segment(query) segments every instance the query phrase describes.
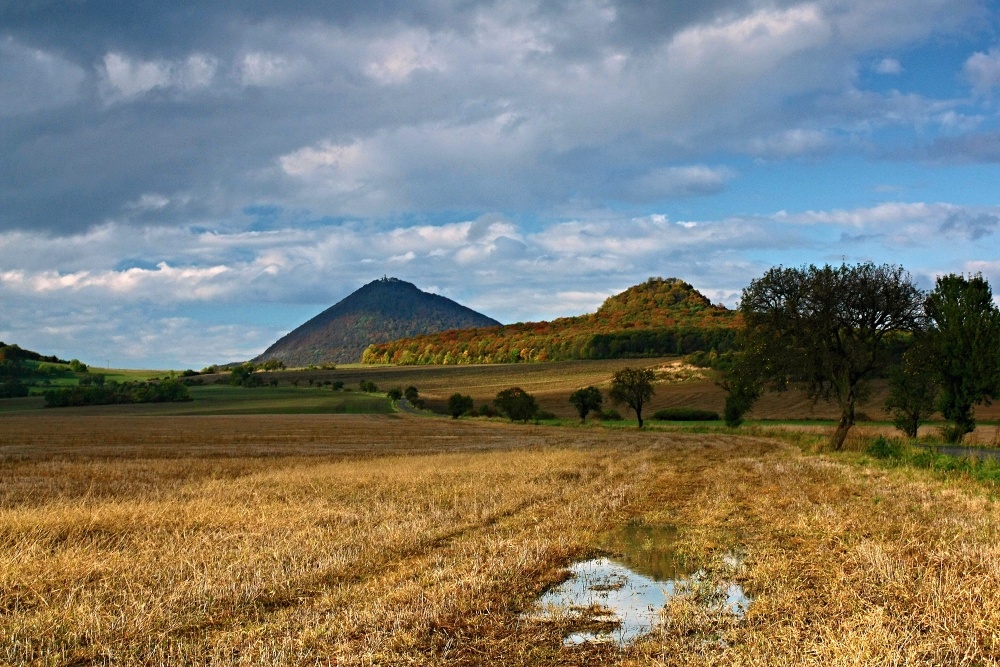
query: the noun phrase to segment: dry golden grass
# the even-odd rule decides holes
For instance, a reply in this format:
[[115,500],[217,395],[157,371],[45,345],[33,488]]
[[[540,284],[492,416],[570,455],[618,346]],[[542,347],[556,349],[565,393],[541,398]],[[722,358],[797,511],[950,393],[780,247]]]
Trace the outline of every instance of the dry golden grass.
[[[0,660],[13,664],[503,665],[786,665],[1000,664],[1000,515],[989,489],[967,481],[939,479],[915,470],[874,470],[840,459],[803,454],[793,447],[762,438],[550,428],[412,418],[291,416],[92,419],[0,417]],[[561,626],[522,617],[542,588],[560,579],[563,564],[595,552],[602,533],[633,519],[678,526],[681,549],[708,567],[710,581],[735,577],[756,600],[744,620],[709,612],[695,593],[673,599],[660,630],[623,650],[607,646],[561,647]],[[734,550],[745,557],[738,567],[722,558]]]

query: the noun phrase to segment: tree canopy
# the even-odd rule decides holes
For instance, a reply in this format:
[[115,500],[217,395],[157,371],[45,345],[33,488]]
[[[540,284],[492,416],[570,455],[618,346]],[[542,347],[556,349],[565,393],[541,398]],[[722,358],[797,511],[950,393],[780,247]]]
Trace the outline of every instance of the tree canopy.
[[519,387],[513,387],[498,392],[494,401],[494,405],[498,412],[507,416],[512,421],[521,421],[526,422],[535,416],[538,410],[537,402],[533,396]]
[[576,409],[582,421],[585,422],[587,416],[590,412],[600,410],[603,403],[603,397],[599,389],[593,386],[589,386],[575,391],[569,396],[569,401]]
[[624,367],[614,374],[609,394],[610,398],[617,404],[626,404],[635,412],[639,428],[643,427],[642,411],[645,403],[651,398],[654,393],[653,383],[655,379],[655,374],[651,369]]
[[453,419],[457,419],[462,415],[468,413],[473,410],[474,402],[471,396],[460,394],[462,393],[454,393],[449,397],[447,405],[448,411],[451,415]]
[[933,372],[940,387],[939,409],[944,417],[953,423],[946,435],[949,440],[958,441],[975,428],[973,405],[987,403],[1000,394],[1000,312],[993,301],[990,284],[979,274],[969,277],[951,274],[937,278],[935,289],[926,297],[925,308],[931,325],[926,334]]

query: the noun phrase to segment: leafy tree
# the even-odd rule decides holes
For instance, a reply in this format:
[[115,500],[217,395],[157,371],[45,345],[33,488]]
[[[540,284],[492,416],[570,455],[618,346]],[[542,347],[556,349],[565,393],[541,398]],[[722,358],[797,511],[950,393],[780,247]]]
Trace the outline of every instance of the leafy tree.
[[70,370],[75,373],[87,373],[89,369],[88,369],[87,365],[81,362],[77,359],[72,359],[69,363]]
[[79,383],[82,386],[93,385],[97,385],[99,386],[104,384],[106,379],[104,374],[88,374],[88,376],[80,378]]
[[0,398],[16,398],[28,396],[30,392],[29,387],[18,380],[13,378],[0,378]]
[[569,401],[576,409],[580,417],[582,422],[585,422],[587,414],[593,411],[598,411],[602,408],[603,397],[599,389],[593,386],[588,387],[577,390],[570,395]]
[[867,264],[793,268],[775,267],[744,289],[740,306],[744,321],[743,376],[751,378],[745,399],[752,397],[754,385],[782,391],[791,382],[802,382],[811,400],[836,399],[841,411],[839,424],[831,439],[832,447],[840,449],[856,419],[856,406],[869,396],[871,378],[885,372],[891,358],[889,340],[898,333],[919,329],[923,321],[921,292],[915,287],[909,274],[899,266]]
[[251,378],[254,374],[255,368],[252,363],[245,363],[235,367],[231,371],[228,383],[234,386],[241,386],[246,387],[252,384]]
[[975,429],[974,405],[987,404],[1000,393],[1000,315],[993,301],[990,283],[979,274],[969,277],[951,274],[937,278],[935,288],[927,297],[925,304],[926,313],[931,322],[927,335],[936,376],[941,389],[939,408],[942,415],[953,424],[945,433],[948,440],[959,443],[965,435]]
[[642,410],[644,405],[654,394],[653,382],[655,381],[655,373],[650,369],[625,367],[614,373],[609,394],[610,398],[617,404],[627,404],[636,414],[639,428],[643,428]]
[[403,394],[407,401],[413,402],[419,398],[419,392],[416,387],[411,385],[404,390]]
[[517,386],[500,391],[494,399],[494,405],[498,412],[507,416],[512,421],[522,421],[526,423],[529,419],[533,418],[538,409],[535,397]]
[[762,392],[762,378],[768,375],[767,369],[760,367],[765,357],[753,348],[753,341],[748,340],[744,330],[737,338],[736,344],[740,349],[717,358],[714,365],[721,373],[715,383],[726,391],[726,396],[723,416],[727,426],[731,428],[739,427],[744,421],[744,416],[752,407]]
[[398,387],[395,387],[388,390],[387,395],[391,400],[397,401],[403,398],[403,393],[402,389]]
[[343,389],[344,387],[344,382],[339,380],[331,382],[331,386],[333,391],[338,391]]
[[453,419],[457,419],[462,415],[472,411],[474,406],[473,400],[470,396],[459,393],[455,393],[449,397],[447,405],[448,411],[451,415]]
[[373,393],[378,393],[379,390],[377,385],[372,381],[368,380],[364,380],[359,383],[359,387],[360,391],[364,392]]
[[919,340],[916,345],[905,353],[901,364],[891,367],[889,374],[889,394],[885,406],[892,416],[894,425],[908,437],[916,438],[920,424],[935,412],[938,390],[935,380],[935,372],[925,345]]

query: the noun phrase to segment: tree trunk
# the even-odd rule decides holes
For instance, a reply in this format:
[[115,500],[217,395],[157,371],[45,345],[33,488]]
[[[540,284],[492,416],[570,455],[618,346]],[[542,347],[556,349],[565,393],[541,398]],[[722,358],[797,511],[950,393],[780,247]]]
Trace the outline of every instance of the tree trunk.
[[840,451],[842,449],[847,436],[848,432],[855,422],[855,405],[853,399],[843,406],[841,419],[836,430],[831,439],[831,444],[834,450]]

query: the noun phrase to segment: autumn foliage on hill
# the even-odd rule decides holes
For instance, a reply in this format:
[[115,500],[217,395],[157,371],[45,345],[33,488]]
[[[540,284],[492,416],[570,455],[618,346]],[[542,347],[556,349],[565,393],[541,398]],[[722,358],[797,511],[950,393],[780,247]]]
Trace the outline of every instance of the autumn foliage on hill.
[[544,322],[531,322],[493,327],[453,330],[370,345],[362,357],[363,363],[428,364],[455,364],[506,363],[555,360],[621,358],[685,354],[699,350],[725,350],[731,347],[738,315],[722,306],[714,305],[688,283],[674,278],[651,278],[645,282],[607,299],[596,313]]

